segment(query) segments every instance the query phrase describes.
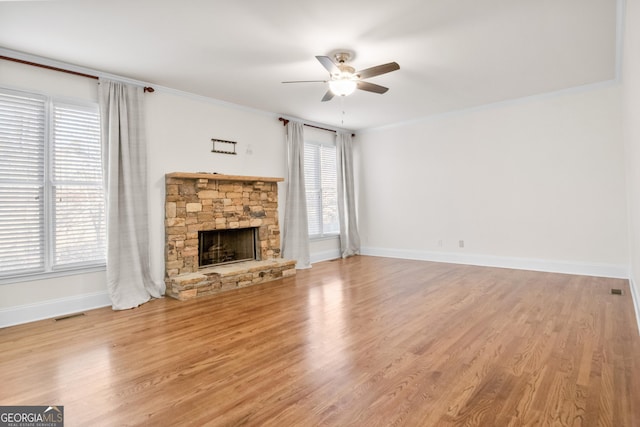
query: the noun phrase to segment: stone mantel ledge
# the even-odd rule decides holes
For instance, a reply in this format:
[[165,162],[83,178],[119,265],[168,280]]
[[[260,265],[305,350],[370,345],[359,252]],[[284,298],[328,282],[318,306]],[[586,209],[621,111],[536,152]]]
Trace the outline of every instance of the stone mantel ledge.
[[201,173],[179,172],[167,173],[166,178],[187,179],[204,179],[220,181],[233,181],[256,182],[283,182],[285,178],[273,177],[262,177],[248,176],[228,175],[213,173]]

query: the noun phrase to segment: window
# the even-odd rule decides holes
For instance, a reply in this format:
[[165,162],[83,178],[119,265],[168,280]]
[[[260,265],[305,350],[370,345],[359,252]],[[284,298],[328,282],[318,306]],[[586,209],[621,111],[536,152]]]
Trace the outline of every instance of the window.
[[307,201],[309,236],[313,238],[319,238],[339,234],[339,224],[337,200],[336,145],[332,145],[305,141],[305,165],[305,185]]
[[100,123],[97,105],[83,105],[64,103],[50,97],[0,89],[0,278],[31,275],[93,266],[104,265],[106,248],[104,194],[103,190],[100,143]]

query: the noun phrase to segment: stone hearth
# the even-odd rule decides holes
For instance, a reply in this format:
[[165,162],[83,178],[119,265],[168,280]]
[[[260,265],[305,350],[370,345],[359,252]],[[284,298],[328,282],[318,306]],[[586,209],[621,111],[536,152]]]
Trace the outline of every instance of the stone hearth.
[[[250,177],[200,173],[176,173],[166,174],[165,234],[166,238],[165,260],[166,272],[165,278],[167,295],[182,300],[213,294],[227,290],[265,282],[295,274],[295,261],[281,259],[280,254],[280,233],[278,219],[278,204],[277,183],[284,180],[280,178]],[[198,232],[206,230],[221,230],[247,228],[256,227],[256,260],[225,265],[200,267],[198,251]]]

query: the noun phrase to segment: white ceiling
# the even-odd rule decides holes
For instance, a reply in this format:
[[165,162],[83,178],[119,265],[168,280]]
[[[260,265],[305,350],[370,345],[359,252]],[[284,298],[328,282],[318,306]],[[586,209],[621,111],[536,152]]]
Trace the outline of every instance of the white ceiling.
[[[0,46],[253,108],[355,130],[376,127],[457,110],[614,79],[616,70],[616,0],[400,0],[381,2],[357,0],[271,0],[93,0],[83,1],[0,1]],[[281,84],[284,80],[323,80],[329,75],[314,57],[327,54],[342,47],[356,52],[352,64],[357,70],[396,60],[402,69],[368,80],[391,89],[383,95],[360,91],[349,97],[320,102],[327,88],[325,83]]]

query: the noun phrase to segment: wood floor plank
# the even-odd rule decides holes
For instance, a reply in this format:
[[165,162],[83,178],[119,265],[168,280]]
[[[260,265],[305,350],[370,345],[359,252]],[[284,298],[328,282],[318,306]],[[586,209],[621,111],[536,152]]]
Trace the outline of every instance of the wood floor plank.
[[[132,310],[115,312],[107,308],[89,311],[85,315],[59,321],[47,320],[0,330],[0,405],[65,405],[65,420],[68,426],[171,425],[268,426],[640,426],[640,342],[627,280],[612,279],[361,256],[317,264],[296,276],[191,301],[158,299]],[[610,295],[610,288],[623,288],[623,296]]]

